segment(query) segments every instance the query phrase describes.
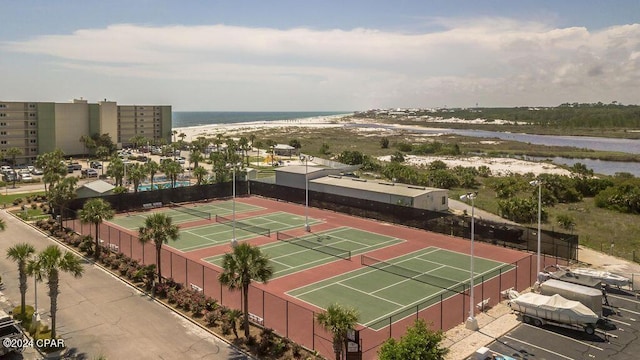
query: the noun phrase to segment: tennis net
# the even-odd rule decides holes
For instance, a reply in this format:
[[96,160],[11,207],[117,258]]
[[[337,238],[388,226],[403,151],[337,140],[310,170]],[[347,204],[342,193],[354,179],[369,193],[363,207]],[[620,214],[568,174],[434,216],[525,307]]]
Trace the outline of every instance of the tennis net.
[[250,232],[262,235],[269,237],[271,233],[269,228],[262,227],[254,225],[249,224],[245,222],[240,221],[218,215],[215,215],[216,222],[233,226],[234,220],[235,222],[235,226],[240,229]]
[[342,249],[328,245],[316,242],[306,239],[297,237],[281,232],[277,232],[277,238],[278,240],[290,243],[313,250],[344,259],[349,260],[351,259],[351,251]]
[[467,287],[465,283],[460,283],[453,280],[439,277],[431,274],[421,273],[417,271],[406,268],[364,255],[361,255],[361,264],[403,277],[447,290],[459,293],[464,293]]
[[171,202],[171,205],[174,210],[192,215],[198,217],[206,219],[211,220],[211,213],[198,210],[181,205]]

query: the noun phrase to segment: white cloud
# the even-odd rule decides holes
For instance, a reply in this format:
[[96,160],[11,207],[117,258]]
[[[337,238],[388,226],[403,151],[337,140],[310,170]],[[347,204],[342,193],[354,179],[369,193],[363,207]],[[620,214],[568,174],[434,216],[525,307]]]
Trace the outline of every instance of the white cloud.
[[[294,111],[304,104],[307,109],[360,109],[368,107],[427,106],[469,106],[478,102],[484,106],[535,105],[556,105],[564,102],[617,101],[635,104],[640,77],[640,25],[621,25],[593,32],[581,27],[555,28],[540,22],[522,22],[501,18],[476,19],[435,19],[444,30],[422,34],[390,32],[372,29],[332,30],[251,28],[225,25],[153,27],[119,23],[102,29],[82,29],[68,35],[49,35],[1,44],[4,56],[23,53],[47,57],[48,70],[89,73],[97,78],[118,78],[124,84],[136,82],[137,89],[144,89],[139,80],[166,83],[168,98],[175,98],[177,107],[208,109],[206,104],[193,102],[203,97],[189,94],[189,88],[207,91],[226,104],[226,109],[246,109],[246,102],[250,100],[256,109],[271,109],[274,103]],[[264,94],[252,99],[243,98],[243,93]],[[98,81],[92,91],[100,91]]]

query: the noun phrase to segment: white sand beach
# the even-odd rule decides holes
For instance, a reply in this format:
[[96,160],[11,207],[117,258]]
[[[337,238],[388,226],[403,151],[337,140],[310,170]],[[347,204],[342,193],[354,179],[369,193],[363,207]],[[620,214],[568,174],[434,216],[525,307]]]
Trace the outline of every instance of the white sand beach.
[[[444,131],[435,134],[411,133],[411,129],[426,129],[422,127],[392,125],[387,128],[377,128],[367,127],[375,120],[367,119],[350,120],[344,115],[334,115],[302,119],[271,121],[263,121],[236,123],[203,125],[190,127],[174,128],[178,134],[185,134],[185,141],[192,141],[199,137],[214,137],[218,134],[224,134],[232,137],[237,134],[266,129],[298,129],[328,128],[345,127],[348,123],[353,131],[361,136],[372,136],[401,131],[407,137],[407,141],[415,140],[426,137],[435,137],[444,135]],[[470,167],[488,166],[493,175],[524,174],[531,173],[537,176],[542,173],[569,175],[569,171],[549,163],[528,161],[510,158],[482,157],[478,156],[466,157],[436,156],[418,156],[410,155],[406,157],[406,163],[421,166],[437,160],[445,162],[449,167],[461,166]],[[389,161],[390,155],[379,159],[383,161]],[[363,124],[362,128],[356,125]]]

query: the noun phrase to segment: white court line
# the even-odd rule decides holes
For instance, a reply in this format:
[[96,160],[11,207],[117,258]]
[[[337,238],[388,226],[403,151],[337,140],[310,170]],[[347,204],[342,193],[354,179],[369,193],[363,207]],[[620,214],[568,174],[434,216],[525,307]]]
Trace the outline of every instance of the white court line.
[[[344,276],[346,274],[341,274],[328,278],[320,280],[310,284],[308,284],[299,288],[288,291],[287,294],[288,294],[301,288],[309,287],[319,283],[332,281],[327,284],[309,291],[296,295],[292,295],[294,297],[321,289],[325,288],[333,284],[357,278],[380,270],[373,268],[371,270],[365,271],[356,275],[353,275],[346,278],[335,281],[334,279],[338,277]],[[362,268],[354,271],[358,271],[366,268]]]
[[350,289],[354,291],[362,293],[368,295],[395,305],[398,306],[403,307],[404,305],[382,297],[377,296],[362,290],[360,290],[344,284],[340,282],[336,283],[334,283],[339,285]]
[[[397,285],[402,283],[414,280],[415,282],[415,279],[413,278],[406,278],[406,279],[401,281],[379,289],[372,292],[372,294],[386,289]],[[432,271],[438,270],[438,269],[446,267],[446,265],[441,265],[441,266],[435,269],[431,270],[425,273],[427,274]]]
[[538,349],[563,358],[569,360],[576,360],[574,359],[561,354],[532,344],[506,335],[502,337],[512,340]]

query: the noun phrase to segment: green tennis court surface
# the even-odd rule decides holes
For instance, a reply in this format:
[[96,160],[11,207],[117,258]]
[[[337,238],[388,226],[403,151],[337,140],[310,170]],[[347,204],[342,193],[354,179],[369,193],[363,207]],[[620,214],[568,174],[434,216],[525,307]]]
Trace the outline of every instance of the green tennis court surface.
[[[233,222],[226,223],[216,223],[208,225],[186,228],[180,230],[179,239],[176,241],[169,241],[168,245],[182,251],[190,251],[213,246],[229,243],[233,238]],[[260,228],[271,232],[274,237],[276,232],[296,228],[302,228],[305,224],[305,217],[285,212],[275,212],[275,213],[247,218],[238,219],[235,230],[236,240],[240,241],[264,235],[254,232],[246,230],[242,227],[246,227]],[[309,217],[309,224],[315,224],[321,221]]]
[[[233,201],[218,202],[210,204],[183,205],[183,207],[161,208],[163,209],[152,210],[152,212],[160,212],[166,214],[172,218],[174,224],[178,224],[202,220],[208,217],[203,216],[209,213],[211,220],[216,215],[225,215],[232,214],[233,210]],[[126,215],[119,215],[110,220],[115,224],[130,230],[135,230],[144,225],[144,221],[151,212],[144,212],[142,213],[130,213]],[[246,204],[239,202],[235,202],[236,214],[260,210],[264,208]],[[201,212],[205,214],[198,214]]]
[[[388,318],[392,315],[399,320],[405,315],[415,314],[416,308],[422,309],[439,302],[441,293],[446,297],[452,296],[468,288],[470,257],[464,254],[433,247],[429,247],[412,253],[388,260],[386,264],[375,264],[372,259],[366,261],[370,266],[289,291],[287,294],[324,309],[333,302],[359,309],[360,323],[376,330],[386,326],[388,322],[380,323],[379,320]],[[513,265],[475,257],[474,266],[476,285],[483,279],[487,280],[512,269]],[[398,269],[392,265],[403,267]]]
[[[280,277],[335,261],[339,261],[356,255],[402,242],[403,240],[348,227],[343,227],[311,234],[295,238],[288,236],[284,237],[279,234],[278,238],[287,240],[260,246],[261,251],[268,256],[275,270],[274,278]],[[206,261],[221,267],[223,255],[203,259]]]

